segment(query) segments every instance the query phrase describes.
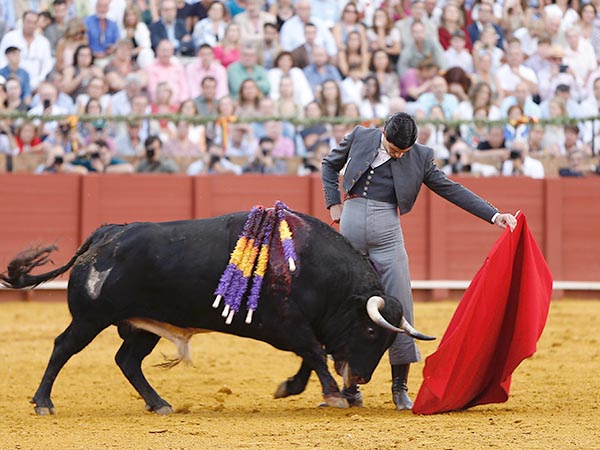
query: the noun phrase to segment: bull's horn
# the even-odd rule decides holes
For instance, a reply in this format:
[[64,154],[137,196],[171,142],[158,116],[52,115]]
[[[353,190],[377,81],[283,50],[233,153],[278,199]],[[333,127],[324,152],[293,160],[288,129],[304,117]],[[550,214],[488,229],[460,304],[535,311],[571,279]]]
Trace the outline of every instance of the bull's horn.
[[404,317],[401,319],[401,328],[398,328],[390,324],[382,315],[380,311],[385,306],[385,302],[383,298],[378,296],[373,296],[368,299],[366,307],[367,312],[372,321],[381,327],[397,333],[405,333],[416,339],[423,340],[434,340],[435,337],[428,336],[421,333],[412,327]]
[[425,335],[421,333],[412,327],[408,321],[403,317],[401,321],[401,328],[408,334],[415,339],[431,341],[431,340],[435,340],[436,338],[432,336]]
[[368,315],[372,321],[381,327],[397,333],[404,333],[404,330],[396,327],[389,323],[382,315],[380,311],[385,306],[385,302],[383,298],[378,296],[371,296],[367,302],[366,308]]

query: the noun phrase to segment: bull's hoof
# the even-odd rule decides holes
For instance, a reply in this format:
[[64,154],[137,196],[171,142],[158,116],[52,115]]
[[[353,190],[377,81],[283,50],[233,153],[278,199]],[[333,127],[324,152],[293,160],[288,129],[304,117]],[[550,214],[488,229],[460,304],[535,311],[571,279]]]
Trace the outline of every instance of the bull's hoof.
[[153,411],[155,412],[155,413],[159,415],[169,415],[173,413],[174,412],[171,406],[163,406]]
[[288,396],[287,389],[287,380],[286,380],[279,385],[274,394],[274,398],[284,398]]
[[349,404],[347,400],[345,398],[337,396],[325,396],[324,399],[325,399],[325,403],[327,406],[344,409],[349,408]]
[[34,410],[36,414],[37,415],[44,416],[51,415],[55,413],[55,411],[53,407],[42,407],[36,406],[35,408],[34,406]]

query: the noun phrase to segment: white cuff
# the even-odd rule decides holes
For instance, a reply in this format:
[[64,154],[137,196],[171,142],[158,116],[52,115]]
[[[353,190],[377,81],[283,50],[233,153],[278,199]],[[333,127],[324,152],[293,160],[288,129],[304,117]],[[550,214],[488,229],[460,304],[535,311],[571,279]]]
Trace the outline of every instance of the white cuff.
[[496,219],[500,214],[501,213],[497,212],[492,216],[491,221],[491,223],[494,224]]

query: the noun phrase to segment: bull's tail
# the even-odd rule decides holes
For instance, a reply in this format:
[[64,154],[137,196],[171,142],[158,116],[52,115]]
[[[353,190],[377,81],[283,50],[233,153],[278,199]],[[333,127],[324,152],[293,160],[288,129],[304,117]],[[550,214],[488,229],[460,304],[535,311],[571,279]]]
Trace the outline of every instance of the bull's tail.
[[89,249],[92,242],[92,237],[90,237],[79,248],[73,257],[64,265],[52,271],[43,274],[35,275],[30,275],[30,272],[36,267],[41,266],[50,261],[50,253],[58,249],[56,245],[40,246],[25,250],[18,254],[8,265],[6,271],[0,274],[0,284],[7,287],[15,289],[20,289],[28,287],[34,287],[42,283],[60,276],[72,267],[79,256],[84,253]]

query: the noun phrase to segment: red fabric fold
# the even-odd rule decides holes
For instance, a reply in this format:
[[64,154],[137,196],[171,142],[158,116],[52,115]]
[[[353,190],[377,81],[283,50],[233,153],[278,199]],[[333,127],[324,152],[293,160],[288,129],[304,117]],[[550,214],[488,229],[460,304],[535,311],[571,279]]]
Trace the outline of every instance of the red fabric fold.
[[546,262],[529,229],[525,215],[521,213],[517,217],[518,223],[514,231],[505,230],[496,242],[462,298],[436,352],[427,358],[423,372],[424,379],[412,409],[415,414],[431,414],[463,409],[484,404],[505,402],[508,398],[512,373],[522,360],[533,355],[547,319],[552,289],[552,277]]

